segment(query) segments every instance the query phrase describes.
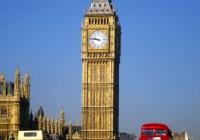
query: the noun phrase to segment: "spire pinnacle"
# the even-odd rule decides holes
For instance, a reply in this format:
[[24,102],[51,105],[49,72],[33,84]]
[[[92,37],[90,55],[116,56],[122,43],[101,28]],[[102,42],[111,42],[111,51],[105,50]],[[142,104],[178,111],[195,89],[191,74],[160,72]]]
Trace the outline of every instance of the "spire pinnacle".
[[18,64],[16,67],[15,74],[20,74],[19,68]]
[[13,93],[17,96],[20,96],[20,88],[21,84],[20,73],[19,67],[17,66],[15,71],[15,75],[14,88],[14,92],[16,93]]
[[21,81],[20,80],[20,73],[19,66],[17,66],[15,72],[15,82]]
[[28,72],[27,72],[24,77],[24,83],[26,83],[26,84],[30,82],[30,76]]
[[1,68],[0,77],[5,78],[5,76],[4,67]]
[[60,111],[60,116],[64,116],[64,109],[63,104]]
[[1,74],[0,72],[0,81],[5,81],[5,75],[4,70]]
[[[3,95],[6,95],[6,80],[4,71],[2,69],[2,73],[0,73],[0,94],[3,93]],[[1,86],[2,86],[2,87],[1,88]]]
[[1,74],[4,74],[4,67],[2,67],[1,70]]

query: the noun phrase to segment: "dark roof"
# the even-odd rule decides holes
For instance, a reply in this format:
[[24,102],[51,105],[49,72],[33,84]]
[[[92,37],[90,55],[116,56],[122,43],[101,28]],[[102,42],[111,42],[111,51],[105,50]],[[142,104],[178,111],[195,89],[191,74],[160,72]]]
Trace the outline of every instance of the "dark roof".
[[36,114],[38,118],[41,114],[42,117],[44,117],[44,111],[42,107],[43,106],[40,106]]

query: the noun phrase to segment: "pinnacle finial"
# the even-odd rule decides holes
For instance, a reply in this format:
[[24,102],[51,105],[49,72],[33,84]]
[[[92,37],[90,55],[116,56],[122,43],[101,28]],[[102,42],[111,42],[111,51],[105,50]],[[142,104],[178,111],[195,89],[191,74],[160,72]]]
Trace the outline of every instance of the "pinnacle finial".
[[3,69],[2,72],[0,74],[0,81],[5,81],[5,74]]
[[42,105],[41,105],[38,110],[37,115],[40,116],[44,117],[44,111]]
[[19,67],[17,65],[15,72],[15,76],[14,89],[15,94],[13,95],[20,96],[20,88],[21,84],[20,86],[21,82],[20,75]]
[[24,77],[24,83],[29,83],[30,81],[30,76],[28,72],[27,71]]
[[62,116],[64,113],[64,109],[63,105],[62,105],[60,113]]
[[0,68],[2,69],[0,75],[1,75],[5,77],[4,67]]
[[20,78],[20,73],[19,66],[17,64],[15,72],[15,76],[16,80],[19,80]]
[[16,66],[16,72],[15,70],[16,74],[19,73],[20,69],[19,71],[19,65]]
[[27,72],[26,70],[25,77],[29,77],[30,75],[28,70]]

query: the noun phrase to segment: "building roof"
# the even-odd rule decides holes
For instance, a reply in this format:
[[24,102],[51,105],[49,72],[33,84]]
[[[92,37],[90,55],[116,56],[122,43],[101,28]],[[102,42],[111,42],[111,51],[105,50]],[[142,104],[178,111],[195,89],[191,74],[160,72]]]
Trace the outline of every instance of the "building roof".
[[111,0],[92,0],[91,4],[87,11],[86,10],[86,15],[97,15],[101,14],[102,15],[109,14],[113,15],[114,14],[114,10],[112,5]]

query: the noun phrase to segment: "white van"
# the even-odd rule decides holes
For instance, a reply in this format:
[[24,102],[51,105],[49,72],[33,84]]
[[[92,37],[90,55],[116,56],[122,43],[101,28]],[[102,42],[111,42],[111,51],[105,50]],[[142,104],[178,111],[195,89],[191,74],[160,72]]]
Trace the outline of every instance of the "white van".
[[44,140],[43,137],[43,132],[40,130],[36,130],[38,131],[19,131],[18,134],[18,140]]

